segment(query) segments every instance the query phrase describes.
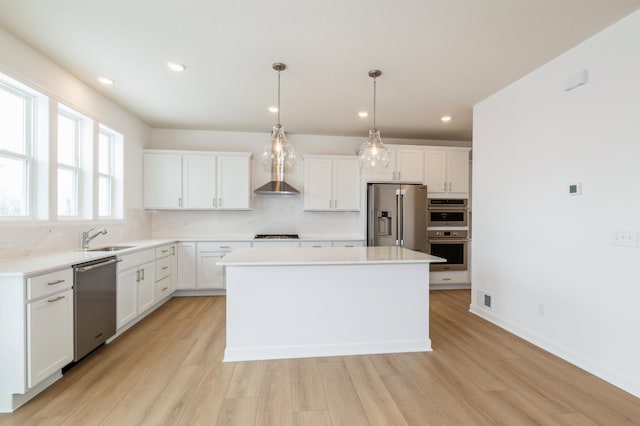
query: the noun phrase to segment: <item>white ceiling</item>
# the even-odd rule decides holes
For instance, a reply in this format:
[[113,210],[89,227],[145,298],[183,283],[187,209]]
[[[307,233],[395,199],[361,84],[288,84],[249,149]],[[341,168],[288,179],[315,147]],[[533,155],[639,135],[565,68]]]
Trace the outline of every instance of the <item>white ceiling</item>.
[[[384,137],[471,140],[472,105],[639,8],[640,0],[277,0],[0,0],[0,25],[154,127],[268,132],[277,119],[266,109],[277,102],[277,74],[270,66],[276,60],[288,65],[282,76],[282,124],[289,133],[366,136],[373,120],[358,118],[357,111],[372,109],[372,83],[367,71],[378,68],[384,73],[378,80],[377,126]],[[168,61],[184,63],[188,69],[182,74],[171,73],[164,64]],[[107,88],[96,82],[98,75],[114,79],[116,84]],[[439,120],[444,113],[454,116],[448,125]]]

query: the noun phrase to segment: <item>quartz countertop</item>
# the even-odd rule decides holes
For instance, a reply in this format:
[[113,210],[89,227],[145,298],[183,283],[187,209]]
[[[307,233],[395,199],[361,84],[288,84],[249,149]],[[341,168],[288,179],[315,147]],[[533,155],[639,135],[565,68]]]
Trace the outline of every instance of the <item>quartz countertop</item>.
[[0,262],[0,276],[11,276],[20,275],[24,276],[33,275],[57,269],[65,268],[77,264],[107,257],[124,255],[138,251],[176,242],[176,239],[155,239],[151,240],[129,241],[110,245],[117,246],[133,246],[130,248],[111,252],[105,251],[99,251],[71,250],[55,253],[6,259]]
[[225,266],[264,266],[319,265],[359,264],[376,264],[423,263],[446,262],[443,258],[399,247],[271,247],[267,248],[256,247],[237,249],[226,255],[216,263]]

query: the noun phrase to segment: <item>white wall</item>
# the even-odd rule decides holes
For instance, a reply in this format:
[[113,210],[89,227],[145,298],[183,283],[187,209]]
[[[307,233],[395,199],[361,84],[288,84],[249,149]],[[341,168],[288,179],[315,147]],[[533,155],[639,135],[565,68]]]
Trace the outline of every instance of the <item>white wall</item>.
[[[344,238],[365,239],[365,212],[303,212],[303,196],[286,197],[253,195],[252,211],[237,212],[223,211],[218,212],[194,211],[152,211],[152,236],[159,238],[204,238],[251,237],[258,233],[297,233],[306,238],[335,239]],[[253,152],[252,190],[270,181],[270,172],[262,167],[260,155],[265,145],[270,139],[270,133],[253,133],[154,129],[151,133],[151,147],[161,149],[209,150]],[[354,155],[366,137],[321,136],[288,134],[289,141],[295,146],[298,160],[294,168],[285,171],[285,180],[299,190],[303,192],[303,155],[308,154],[325,154]],[[388,139],[384,137],[384,142],[388,144],[440,145],[468,146],[469,142]]]
[[[640,249],[612,246],[612,233],[616,230],[640,231],[640,12],[636,12],[475,106],[474,111],[473,224],[472,311],[510,330],[640,397],[640,308]],[[589,71],[589,83],[571,91],[563,90],[566,79],[584,69]],[[479,290],[492,295],[492,310],[482,307],[475,298]],[[568,184],[582,182],[582,196],[568,196]]]
[[80,233],[92,226],[105,226],[109,233],[99,237],[100,243],[108,243],[141,238],[147,238],[150,234],[150,220],[142,205],[142,150],[149,137],[149,128],[141,121],[74,77],[53,62],[0,28],[0,72],[33,88],[56,100],[66,104],[120,133],[124,135],[125,187],[125,220],[114,222],[52,222],[33,224],[0,223],[0,258],[28,255],[63,249],[76,249],[80,247]]

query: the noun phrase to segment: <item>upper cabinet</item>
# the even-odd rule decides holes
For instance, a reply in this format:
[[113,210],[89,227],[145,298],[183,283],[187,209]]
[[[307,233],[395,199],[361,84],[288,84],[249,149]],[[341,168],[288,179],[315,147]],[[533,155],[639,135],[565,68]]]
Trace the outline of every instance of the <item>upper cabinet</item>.
[[153,150],[146,150],[144,154],[144,204],[147,209],[238,210],[250,209],[251,193],[250,187],[251,169],[251,153]]
[[360,168],[356,157],[348,156],[304,156],[304,209],[318,211],[360,211]]
[[364,170],[363,174],[368,181],[385,182],[391,182],[422,183],[423,179],[424,159],[424,150],[420,147],[386,145],[389,151],[390,157],[389,166],[385,169],[380,171]]
[[469,186],[469,148],[428,149],[425,150],[424,159],[425,164],[424,171],[424,182],[427,186],[428,197],[468,198]]

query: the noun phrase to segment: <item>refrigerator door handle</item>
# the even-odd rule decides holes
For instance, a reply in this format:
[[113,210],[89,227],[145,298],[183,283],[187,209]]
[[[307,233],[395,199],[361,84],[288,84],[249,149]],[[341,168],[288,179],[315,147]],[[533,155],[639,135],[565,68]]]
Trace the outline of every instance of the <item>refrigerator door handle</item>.
[[403,233],[404,223],[403,198],[405,193],[405,189],[398,189],[396,192],[398,218],[397,221],[397,238],[396,246],[402,246],[404,237]]

